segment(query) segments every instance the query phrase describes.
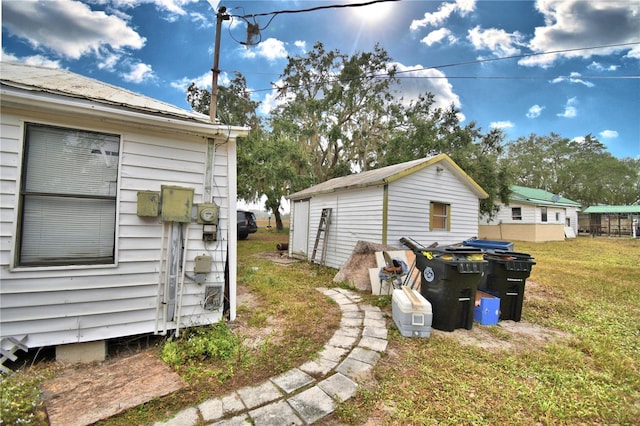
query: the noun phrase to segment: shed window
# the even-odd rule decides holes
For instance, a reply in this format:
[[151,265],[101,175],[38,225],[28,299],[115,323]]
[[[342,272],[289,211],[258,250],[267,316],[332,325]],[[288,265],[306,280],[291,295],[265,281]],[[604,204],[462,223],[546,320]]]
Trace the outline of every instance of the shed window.
[[548,222],[547,207],[542,206],[544,207],[541,207],[541,221],[543,222]]
[[117,179],[120,137],[115,135],[33,124],[27,124],[25,131],[25,144],[19,205],[20,223],[18,237],[17,263],[21,266],[45,266],[83,264],[114,264]]
[[513,207],[512,210],[512,220],[517,221],[521,221],[522,219],[522,214],[521,207]]
[[451,205],[437,202],[431,202],[430,207],[430,230],[450,230],[450,206]]

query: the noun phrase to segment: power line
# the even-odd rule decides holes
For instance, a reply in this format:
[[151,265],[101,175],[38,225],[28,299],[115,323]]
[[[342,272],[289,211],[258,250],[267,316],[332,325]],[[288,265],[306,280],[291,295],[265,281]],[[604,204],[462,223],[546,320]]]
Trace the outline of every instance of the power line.
[[[510,56],[497,58],[493,58],[439,65],[414,68],[409,70],[397,71],[393,77],[387,72],[383,74],[376,74],[365,76],[354,77],[350,79],[343,79],[337,78],[329,80],[329,82],[341,81],[346,82],[363,78],[393,78],[398,74],[403,74],[420,71],[445,68],[464,65],[476,64],[529,57],[586,50],[630,46],[640,44],[640,42],[625,43],[566,49]],[[439,78],[446,79],[511,79],[515,80],[520,79],[541,79],[550,80],[561,77],[564,78],[597,79],[635,79],[640,78],[638,75],[614,76],[584,76],[556,76],[552,77],[536,76],[531,77],[525,76],[503,76],[505,77],[494,76],[399,76],[398,79],[406,79],[410,78],[415,79],[435,79]],[[257,89],[247,91],[253,93],[271,91],[275,88],[272,87],[267,89]],[[296,88],[304,86],[302,84],[297,86],[286,86],[286,88]]]
[[552,54],[573,52],[578,51],[616,47],[622,47],[636,45],[640,44],[640,42],[628,42],[630,43],[625,43],[576,48],[566,49],[533,53],[527,54],[516,55],[504,57],[483,59],[472,61],[461,62],[449,64],[417,68],[409,70],[399,71],[396,74],[432,69],[438,69],[456,66],[475,64],[499,61],[511,59],[520,59],[530,57]]

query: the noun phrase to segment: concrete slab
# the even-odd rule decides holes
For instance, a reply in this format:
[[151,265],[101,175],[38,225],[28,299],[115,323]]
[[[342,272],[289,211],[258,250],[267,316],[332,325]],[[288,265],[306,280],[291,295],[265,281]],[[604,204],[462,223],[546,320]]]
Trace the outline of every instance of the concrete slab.
[[336,368],[336,371],[344,375],[357,382],[360,379],[364,377],[373,369],[372,365],[356,359],[349,356]]
[[254,425],[258,426],[265,425],[302,425],[303,423],[301,419],[297,416],[295,412],[287,402],[283,401],[279,401],[279,402],[262,407],[249,412],[249,413]]
[[370,305],[362,305],[360,306],[361,310],[365,313],[365,316],[372,318],[384,318],[384,313],[378,307],[374,307]]
[[354,337],[359,337],[362,330],[358,327],[344,327],[344,326],[339,329],[335,332],[345,336]]
[[341,328],[342,327],[358,327],[362,326],[363,322],[363,320],[361,316],[353,318],[349,318],[343,317],[340,323]]
[[363,323],[364,327],[385,327],[386,329],[386,320],[383,318],[372,318],[369,316],[365,316]]
[[364,327],[362,334],[364,336],[372,337],[382,339],[387,339],[388,335],[388,331],[386,327]]
[[346,312],[355,311],[359,311],[359,308],[357,304],[351,303],[349,304],[341,304],[339,305],[343,313]]
[[198,406],[198,410],[199,409],[204,421],[209,422],[222,418],[224,414],[222,401],[220,398],[216,398],[205,401]]
[[352,311],[342,312],[342,319],[346,319],[344,318],[350,319],[357,318],[362,320],[364,318],[364,314],[362,311],[358,310],[350,310]]
[[354,396],[359,386],[352,380],[340,373],[337,373],[318,383],[318,387],[335,400],[339,402],[343,402]]
[[67,363],[88,363],[105,361],[107,352],[107,340],[99,340],[101,341],[83,342],[55,346],[56,360]]
[[247,415],[243,414],[229,418],[227,418],[211,424],[211,426],[242,426],[255,425],[249,419]]
[[281,398],[283,395],[272,382],[268,381],[254,387],[246,387],[238,390],[237,392],[245,406],[250,409]]
[[336,402],[318,387],[315,386],[293,397],[288,400],[289,404],[291,405],[307,424],[311,424],[333,412],[336,407]]
[[154,426],[194,426],[199,423],[200,419],[196,408],[189,408],[179,412],[176,416],[166,422],[154,423]]
[[350,357],[360,361],[365,362],[374,366],[379,360],[381,356],[378,352],[368,349],[359,347],[355,347],[351,352],[348,357]]
[[298,369],[293,369],[286,372],[279,376],[273,378],[270,380],[286,393],[289,394],[313,382],[315,380],[311,376]]
[[356,336],[349,336],[342,334],[338,329],[334,334],[327,344],[333,346],[341,347],[346,348],[351,348],[355,344],[357,339]]
[[338,365],[338,361],[332,361],[325,359],[319,359],[317,360],[309,361],[300,366],[299,369],[313,376],[322,377],[326,375]]
[[240,412],[246,409],[246,408],[239,395],[235,392],[221,398],[223,406],[223,414],[226,415],[233,413]]
[[347,354],[348,350],[347,348],[338,347],[326,344],[322,351],[318,352],[319,358],[325,359],[336,362],[340,361],[343,357]]
[[368,336],[364,336],[359,340],[358,346],[369,349],[379,352],[385,352],[388,342],[386,339],[381,339]]

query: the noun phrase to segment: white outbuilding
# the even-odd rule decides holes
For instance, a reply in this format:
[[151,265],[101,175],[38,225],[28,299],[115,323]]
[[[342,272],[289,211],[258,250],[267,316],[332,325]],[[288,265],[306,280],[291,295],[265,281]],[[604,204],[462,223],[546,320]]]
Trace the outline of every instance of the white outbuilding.
[[94,343],[104,353],[106,339],[142,334],[178,332],[181,328],[218,322],[226,315],[235,318],[236,242],[236,139],[246,135],[249,129],[210,122],[209,117],[63,70],[1,63],[0,76],[1,115],[0,264],[0,340],[4,353],[27,348]]
[[291,216],[289,240],[289,255],[303,258],[338,269],[342,267],[351,255],[358,241],[372,242],[406,249],[399,240],[404,237],[408,237],[423,245],[435,243],[442,245],[455,244],[478,235],[479,200],[489,197],[487,193],[445,153],[427,158],[422,158],[403,163],[333,179],[292,194],[288,197],[291,202]]

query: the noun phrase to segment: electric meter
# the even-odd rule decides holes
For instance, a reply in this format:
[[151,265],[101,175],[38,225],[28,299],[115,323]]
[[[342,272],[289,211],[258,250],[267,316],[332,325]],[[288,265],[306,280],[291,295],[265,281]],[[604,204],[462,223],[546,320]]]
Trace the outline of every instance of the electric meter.
[[207,203],[203,204],[197,204],[197,223],[206,224],[216,223],[218,220],[219,207],[215,204],[211,203]]

